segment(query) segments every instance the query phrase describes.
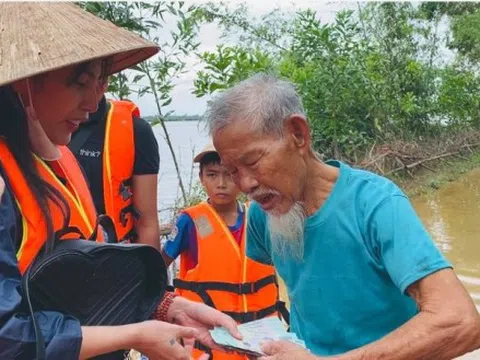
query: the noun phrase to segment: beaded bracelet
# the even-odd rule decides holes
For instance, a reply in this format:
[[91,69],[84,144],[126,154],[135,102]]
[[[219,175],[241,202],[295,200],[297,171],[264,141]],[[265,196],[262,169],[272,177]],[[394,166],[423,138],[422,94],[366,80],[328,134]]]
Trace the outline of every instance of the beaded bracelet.
[[170,307],[173,302],[174,298],[178,296],[178,294],[171,292],[166,292],[166,293],[162,301],[158,306],[153,315],[153,318],[157,320],[166,322],[167,320],[167,314]]

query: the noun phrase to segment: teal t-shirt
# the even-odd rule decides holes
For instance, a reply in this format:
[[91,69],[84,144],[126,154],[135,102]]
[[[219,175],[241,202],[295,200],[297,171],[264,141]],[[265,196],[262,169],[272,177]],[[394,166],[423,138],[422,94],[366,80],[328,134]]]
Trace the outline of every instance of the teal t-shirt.
[[373,173],[352,168],[338,161],[328,161],[330,165],[339,167],[340,173],[331,193],[322,207],[305,221],[304,258],[300,262],[286,256],[282,257],[272,253],[266,215],[257,203],[252,203],[249,211],[247,255],[254,260],[267,264],[273,264],[286,284],[291,302],[291,330],[304,340],[311,351],[318,355],[333,355],[343,353],[382,338],[417,314],[418,310],[413,299],[405,293],[408,286],[431,273],[451,266],[437,248],[416,214],[407,197],[394,183]]

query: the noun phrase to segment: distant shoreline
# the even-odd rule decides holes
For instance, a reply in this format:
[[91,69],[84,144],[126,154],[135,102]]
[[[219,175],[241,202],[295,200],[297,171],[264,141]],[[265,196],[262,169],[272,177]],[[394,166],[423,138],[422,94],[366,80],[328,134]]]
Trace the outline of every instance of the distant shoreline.
[[[202,117],[199,115],[186,115],[182,116],[171,116],[166,118],[164,122],[197,122],[202,120]],[[156,124],[160,121],[158,121],[158,117],[154,116],[147,116],[142,118],[151,124]]]

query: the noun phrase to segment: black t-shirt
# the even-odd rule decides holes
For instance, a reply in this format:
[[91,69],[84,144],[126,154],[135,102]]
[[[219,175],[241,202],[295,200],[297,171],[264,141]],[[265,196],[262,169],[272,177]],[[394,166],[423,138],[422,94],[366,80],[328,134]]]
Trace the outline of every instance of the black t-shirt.
[[[80,129],[72,135],[72,140],[81,133],[81,131],[93,126],[93,131],[75,154],[85,173],[88,180],[97,211],[100,214],[105,213],[103,190],[103,153],[105,133],[106,116],[109,110],[109,106],[104,97],[100,103],[97,112],[90,114],[89,121],[81,125]],[[133,124],[134,134],[135,154],[133,175],[159,174],[159,153],[158,144],[149,123],[140,118],[134,118]]]

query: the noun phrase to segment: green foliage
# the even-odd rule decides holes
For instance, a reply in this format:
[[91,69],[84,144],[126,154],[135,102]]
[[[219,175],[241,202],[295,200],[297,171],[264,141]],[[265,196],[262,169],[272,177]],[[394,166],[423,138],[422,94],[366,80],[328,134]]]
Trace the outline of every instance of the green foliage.
[[183,208],[193,206],[207,199],[207,196],[203,186],[202,185],[200,181],[199,181],[197,182],[196,182],[192,185],[188,194],[187,201],[184,205]]
[[224,29],[223,38],[228,39],[232,33],[237,37],[238,43],[249,48],[259,45],[263,50],[270,53],[274,53],[280,49],[284,50],[288,47],[289,35],[294,29],[292,14],[283,12],[278,8],[265,15],[260,17],[257,21],[251,21],[254,19],[248,11],[248,6],[245,4],[241,4],[235,9],[230,9],[226,3],[214,1],[215,2],[209,2],[200,8],[204,21],[216,23],[219,27]]
[[[164,110],[173,102],[172,93],[176,80],[187,71],[186,57],[195,53],[203,66],[194,80],[194,94],[199,97],[225,89],[260,71],[273,72],[295,83],[303,99],[306,111],[311,122],[315,148],[328,156],[341,157],[355,161],[357,156],[374,142],[385,142],[400,138],[407,140],[427,137],[445,131],[480,127],[479,91],[480,83],[477,63],[480,58],[480,4],[463,2],[385,3],[375,2],[359,4],[356,11],[339,11],[333,23],[321,23],[317,14],[311,10],[300,10],[288,13],[276,9],[258,18],[252,15],[245,4],[232,8],[225,3],[212,2],[201,6],[186,6],[184,2],[161,2],[156,3],[136,2],[84,2],[78,3],[92,13],[159,43],[161,49],[158,56],[112,78],[108,92],[119,98],[126,98],[133,92],[154,95],[158,113],[151,122],[161,124],[172,153],[173,149],[164,123],[172,114]],[[219,44],[214,51],[199,53],[197,37],[200,25],[205,22],[218,24],[223,30],[223,39],[236,40],[236,45]],[[176,20],[176,28],[160,40],[157,36],[159,30],[164,26],[166,17]],[[442,61],[442,53],[448,47],[457,53],[453,62]],[[179,181],[185,203],[187,195],[179,175]],[[450,27],[446,33],[440,24],[446,24]]]
[[[199,44],[196,38],[200,22],[204,17],[204,12],[195,6],[186,6],[183,1],[170,2],[160,1],[155,3],[139,2],[83,2],[78,4],[85,9],[100,17],[136,33],[149,40],[160,45],[160,50],[157,56],[145,61],[129,70],[113,76],[109,84],[108,92],[119,98],[125,98],[134,92],[141,96],[148,94],[153,95],[158,113],[151,125],[159,123],[164,131],[165,138],[173,159],[183,200],[187,202],[187,194],[184,186],[174,148],[165,124],[165,118],[172,114],[172,112],[165,112],[165,107],[169,106],[173,100],[171,95],[175,85],[175,80],[186,71],[186,57],[197,49]],[[165,23],[166,16],[176,21],[176,28],[167,35],[161,42],[158,33]]]
[[358,11],[340,11],[332,24],[322,24],[313,10],[300,10],[290,17],[276,10],[259,19],[252,16],[244,6],[231,9],[224,5],[207,4],[204,9],[208,15],[205,20],[223,25],[225,35],[234,34],[240,39],[236,46],[219,45],[215,51],[198,55],[206,66],[196,77],[194,94],[201,96],[229,87],[258,71],[271,71],[295,83],[303,99],[305,108],[311,123],[315,147],[328,156],[343,157],[355,161],[357,155],[374,142],[383,142],[401,138],[408,139],[434,135],[452,128],[478,127],[479,121],[478,75],[459,58],[457,62],[446,64],[439,60],[440,51],[447,46],[447,37],[441,34],[439,24],[447,16],[462,16],[463,34],[460,30],[459,22],[451,21],[456,38],[450,44],[473,59],[480,54],[480,38],[476,31],[468,32],[480,23],[475,6],[464,3],[425,3],[417,5],[410,3],[369,3],[358,7]]
[[456,129],[458,128],[462,129],[472,127],[480,130],[480,78],[471,72],[462,70],[458,67],[449,67],[443,71],[442,77],[443,81],[439,90],[439,105],[443,110],[444,115],[448,125]]
[[[140,35],[144,35],[148,34],[152,31],[161,26],[159,22],[151,20],[146,21],[143,17],[144,11],[149,11],[152,15],[154,8],[149,3],[141,2],[79,2],[78,5],[95,15],[116,25],[137,33]],[[142,79],[142,75],[136,74],[128,76],[126,72],[122,72],[111,76],[109,84],[108,92],[118,99],[127,99],[134,91],[132,88],[132,83],[137,83]]]
[[420,4],[420,13],[427,19],[431,20],[436,17],[446,15],[450,21],[451,39],[447,44],[448,48],[458,51],[458,53],[473,63],[477,63],[480,58],[480,2],[428,2]]
[[452,25],[453,39],[450,43],[449,46],[458,50],[459,53],[469,58],[473,62],[478,62],[480,59],[480,10],[475,12],[461,16],[454,17],[452,20]]
[[194,92],[197,97],[212,93],[218,90],[225,89],[259,71],[264,71],[272,69],[272,59],[265,53],[258,49],[248,50],[238,47],[226,47],[219,44],[215,52],[206,52],[199,54],[199,58],[205,63],[205,70],[197,72],[197,76],[194,82],[195,89]]
[[148,33],[150,29],[154,28],[156,24],[144,23],[137,10],[151,6],[148,3],[138,2],[133,3],[124,1],[125,2],[79,2],[78,4],[87,11],[101,18],[109,21],[120,27],[122,27],[134,32],[141,34],[142,33]]
[[443,15],[454,16],[459,16],[472,13],[480,9],[480,4],[476,2],[423,2],[420,6],[420,11],[425,15],[427,19],[432,19],[437,12]]

